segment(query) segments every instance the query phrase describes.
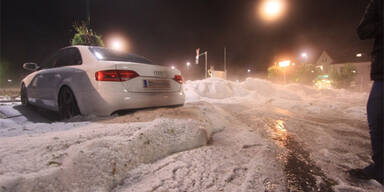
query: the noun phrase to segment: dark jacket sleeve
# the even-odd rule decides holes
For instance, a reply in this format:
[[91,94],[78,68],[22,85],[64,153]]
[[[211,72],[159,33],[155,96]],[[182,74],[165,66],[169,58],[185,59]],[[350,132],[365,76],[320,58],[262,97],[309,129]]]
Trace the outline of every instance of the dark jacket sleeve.
[[380,16],[377,10],[382,8],[378,4],[377,0],[371,0],[369,4],[366,9],[365,13],[357,29],[358,37],[362,40],[374,38],[378,35],[382,34],[382,27],[379,26],[383,23],[380,23]]

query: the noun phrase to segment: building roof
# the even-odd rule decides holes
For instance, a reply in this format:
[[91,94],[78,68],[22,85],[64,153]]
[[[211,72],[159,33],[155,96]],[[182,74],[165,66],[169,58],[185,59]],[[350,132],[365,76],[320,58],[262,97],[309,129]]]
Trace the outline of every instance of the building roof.
[[315,64],[318,65],[328,65],[333,63],[333,60],[326,51],[323,51],[319,57],[318,58]]
[[324,51],[319,55],[319,56],[317,60],[316,61],[316,65],[318,65],[318,62],[321,62],[320,59],[328,57],[330,57],[332,61],[330,64],[334,64],[351,63],[363,63],[370,62],[371,58],[370,53],[361,53],[362,55],[361,57],[357,57],[357,54],[360,52],[354,52],[346,51],[334,52],[330,54],[328,52]]

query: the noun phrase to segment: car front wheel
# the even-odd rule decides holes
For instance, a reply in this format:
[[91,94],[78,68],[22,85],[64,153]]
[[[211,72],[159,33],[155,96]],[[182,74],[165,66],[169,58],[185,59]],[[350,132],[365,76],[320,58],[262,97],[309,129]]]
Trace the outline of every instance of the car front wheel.
[[29,104],[28,99],[27,90],[24,83],[23,83],[21,87],[20,94],[20,99],[23,106],[28,106]]
[[63,87],[60,92],[59,95],[58,99],[59,109],[59,114],[61,119],[67,119],[75,116],[80,114],[80,112],[77,105],[75,97],[73,93],[70,88],[66,87]]

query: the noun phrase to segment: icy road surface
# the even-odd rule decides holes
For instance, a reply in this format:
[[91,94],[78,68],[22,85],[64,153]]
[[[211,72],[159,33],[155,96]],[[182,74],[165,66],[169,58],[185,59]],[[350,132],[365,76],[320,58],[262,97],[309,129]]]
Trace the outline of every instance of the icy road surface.
[[262,79],[249,79],[240,83],[216,79],[186,82],[185,87],[187,102],[183,107],[171,108],[148,109],[105,118],[91,117],[76,117],[66,122],[58,122],[51,113],[38,110],[25,109],[18,104],[8,104],[0,106],[0,183],[0,191],[110,191],[117,192],[140,191],[326,191],[354,192],[361,191],[383,191],[382,186],[375,181],[358,181],[348,177],[346,171],[351,168],[362,167],[369,164],[371,150],[365,111],[367,93],[354,93],[343,90],[319,90],[299,85],[276,85]]

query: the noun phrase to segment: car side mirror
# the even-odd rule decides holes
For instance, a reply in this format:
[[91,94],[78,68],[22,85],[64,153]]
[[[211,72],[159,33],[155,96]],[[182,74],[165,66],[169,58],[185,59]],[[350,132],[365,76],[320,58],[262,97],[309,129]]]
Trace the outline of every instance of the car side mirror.
[[36,63],[28,62],[30,63],[25,63],[23,64],[23,68],[27,70],[34,71],[38,70],[40,68]]

